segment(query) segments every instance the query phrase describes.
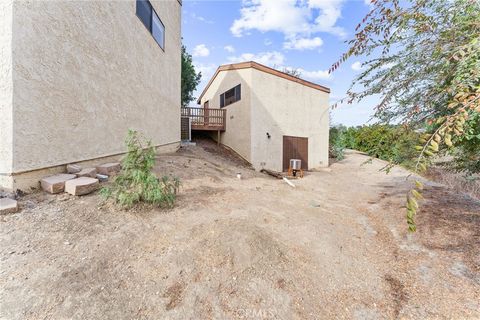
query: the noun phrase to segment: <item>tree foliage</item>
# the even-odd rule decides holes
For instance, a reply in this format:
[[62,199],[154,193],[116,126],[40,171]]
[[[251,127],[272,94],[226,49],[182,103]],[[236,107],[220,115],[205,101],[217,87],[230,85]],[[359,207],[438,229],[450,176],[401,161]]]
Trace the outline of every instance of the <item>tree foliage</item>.
[[[353,149],[367,153],[369,156],[381,159],[387,161],[392,164],[399,164],[409,169],[414,166],[417,153],[414,148],[417,143],[419,138],[419,134],[412,130],[406,129],[398,125],[389,125],[376,124],[354,127],[337,126],[330,129],[331,145],[337,146],[337,148],[342,148]],[[389,169],[388,165],[385,169]]]
[[[330,68],[331,73],[342,63],[351,56],[361,56],[370,59],[363,63],[363,70],[355,80],[344,101],[351,102],[358,101],[370,95],[379,95],[381,99],[375,110],[375,116],[385,122],[400,122],[407,127],[428,129],[427,133],[421,139],[422,144],[416,147],[419,152],[415,167],[416,172],[423,172],[431,162],[431,158],[442,153],[452,154],[455,158],[455,168],[478,173],[480,157],[478,138],[478,115],[480,111],[480,2],[476,0],[373,0],[371,4],[372,8],[356,29],[355,37],[349,41],[349,50]],[[407,196],[407,218],[411,232],[416,229],[414,219],[418,206],[417,201],[420,197],[421,183],[417,181],[415,187]]]
[[167,175],[159,179],[152,171],[155,164],[155,149],[152,145],[151,141],[143,138],[135,131],[129,130],[126,142],[128,152],[122,163],[122,169],[119,175],[115,177],[114,181],[112,185],[101,190],[101,194],[106,198],[110,198],[123,207],[129,208],[140,202],[143,202],[162,207],[173,207],[180,183],[177,178],[170,179]]
[[193,93],[196,89],[201,79],[201,72],[197,73],[194,67],[192,60],[192,56],[186,51],[186,47],[182,44],[181,67],[181,102],[184,107],[188,105],[191,101],[195,100]]
[[281,71],[285,73],[294,77],[299,78],[302,76],[302,73],[300,69],[296,68],[288,68],[284,67]]
[[464,126],[464,134],[456,138],[455,142],[455,146],[450,153],[454,157],[455,161],[447,165],[456,172],[464,172],[468,175],[469,174],[480,173],[480,113],[476,113],[469,117]]
[[299,78],[302,76],[302,72],[300,68],[295,68],[287,67],[283,66],[283,67],[276,64],[275,63],[272,67],[272,68],[284,73],[285,73],[294,77]]
[[344,136],[345,127],[341,126],[335,126],[330,128],[329,137],[329,158],[335,159],[339,161],[344,159],[345,157],[344,150],[346,147],[344,139],[343,140]]

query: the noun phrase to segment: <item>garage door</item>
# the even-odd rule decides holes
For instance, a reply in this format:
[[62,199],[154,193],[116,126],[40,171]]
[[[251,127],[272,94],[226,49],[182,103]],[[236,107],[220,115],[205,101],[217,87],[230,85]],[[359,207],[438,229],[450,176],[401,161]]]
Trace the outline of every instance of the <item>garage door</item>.
[[290,159],[300,159],[302,162],[302,170],[308,170],[308,138],[302,137],[287,136],[283,136],[283,171],[287,171],[289,167],[289,163]]

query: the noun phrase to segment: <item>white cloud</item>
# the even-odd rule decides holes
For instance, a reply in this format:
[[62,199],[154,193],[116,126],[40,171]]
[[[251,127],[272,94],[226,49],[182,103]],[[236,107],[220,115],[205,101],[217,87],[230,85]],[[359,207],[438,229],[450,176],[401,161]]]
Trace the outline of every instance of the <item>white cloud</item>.
[[269,46],[273,44],[273,42],[269,39],[268,38],[264,40],[264,44],[265,46]]
[[243,6],[240,11],[241,17],[233,22],[230,30],[234,36],[242,36],[244,32],[252,29],[256,29],[262,32],[273,31],[278,31],[287,34],[295,34],[304,31],[307,27],[304,23],[308,15],[308,9],[304,7],[300,7],[296,6],[296,0],[248,0],[243,2]]
[[234,63],[248,61],[255,61],[261,64],[272,66],[276,66],[283,65],[285,60],[285,56],[281,53],[276,51],[270,52],[264,52],[256,54],[250,53],[244,53],[239,56],[232,56],[227,58],[230,63]]
[[313,38],[297,38],[291,39],[286,42],[284,42],[284,49],[303,50],[309,50],[321,47],[323,45],[323,41],[320,37],[317,37]]
[[200,44],[194,47],[192,55],[195,57],[205,57],[209,56],[210,52],[210,51],[206,46],[205,44]]
[[346,35],[345,31],[340,27],[336,26],[336,22],[341,16],[341,9],[343,0],[309,0],[308,4],[311,9],[319,9],[320,11],[319,15],[318,15],[315,20],[314,31],[327,32],[343,37]]
[[217,68],[217,66],[216,65],[212,63],[206,64],[195,61],[193,63],[195,70],[197,73],[200,72],[202,73],[202,77],[201,80],[202,82],[206,80],[207,81],[209,80],[211,76],[213,76],[214,73]]
[[235,52],[235,48],[233,46],[229,45],[228,45],[224,47],[224,50],[230,53],[231,53]]
[[213,24],[213,21],[211,20],[209,20],[201,16],[199,16],[194,13],[193,14],[192,12],[191,17],[199,21],[209,24]]
[[352,70],[357,71],[359,71],[363,69],[362,64],[360,61],[358,61],[354,62],[351,66]]
[[296,70],[301,73],[300,78],[312,81],[327,80],[331,79],[331,74],[329,74],[328,70],[306,70],[301,68],[297,68],[285,66],[285,56],[281,53],[277,51],[272,51],[270,52],[262,52],[257,54],[249,53],[244,53],[238,56],[232,56],[227,58],[229,63],[233,63],[249,61],[254,61],[267,66],[273,67],[281,71],[285,69],[290,70]]
[[295,0],[244,0],[240,13],[240,18],[235,20],[230,29],[234,36],[240,37],[250,30],[257,30],[261,32],[274,31],[283,33],[287,39],[301,35],[305,37],[317,32],[327,32],[342,36],[346,35],[343,29],[335,25],[337,21],[341,16],[341,12],[342,0],[305,0],[301,1]]
[[[197,87],[195,93],[194,91],[194,96],[197,97],[201,94],[202,91],[206,86],[209,81],[212,77],[216,70],[218,66],[212,63],[207,63],[207,64],[199,62],[194,60],[193,63],[196,73],[201,72],[202,76],[201,81]],[[194,107],[196,104],[196,100],[190,103],[190,106]]]
[[297,70],[301,72],[301,76],[299,77],[309,80],[314,81],[323,80],[327,80],[331,78],[331,74],[327,71],[329,70],[318,70],[310,71],[302,69],[299,69]]

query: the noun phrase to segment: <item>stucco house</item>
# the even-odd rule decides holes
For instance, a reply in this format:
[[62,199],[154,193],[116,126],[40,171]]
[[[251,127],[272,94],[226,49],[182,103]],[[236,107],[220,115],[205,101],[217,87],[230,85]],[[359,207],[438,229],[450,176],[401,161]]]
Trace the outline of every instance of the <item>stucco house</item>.
[[162,151],[173,151],[179,146],[180,136],[181,74],[181,0],[77,1],[0,1],[0,188],[11,190],[18,188],[27,191],[30,187],[38,186],[38,180],[47,175],[64,171],[65,164],[109,161],[125,152],[124,139],[129,128],[141,130]]
[[301,159],[304,170],[328,166],[329,116],[329,89],[325,87],[273,69],[255,62],[243,62],[219,67],[197,101],[201,108],[184,111],[183,116],[191,115],[192,123],[192,130],[213,130],[212,136],[222,144],[232,149],[259,170],[263,168],[284,172],[288,169],[290,159]]

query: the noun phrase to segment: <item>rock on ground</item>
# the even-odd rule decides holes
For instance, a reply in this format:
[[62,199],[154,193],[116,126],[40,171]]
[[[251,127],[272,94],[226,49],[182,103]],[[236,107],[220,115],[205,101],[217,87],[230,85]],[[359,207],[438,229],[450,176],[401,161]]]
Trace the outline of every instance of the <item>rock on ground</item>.
[[14,213],[18,211],[18,205],[17,201],[9,198],[0,198],[0,214],[3,214]]
[[105,163],[107,164],[103,164],[96,167],[97,171],[97,173],[108,176],[117,174],[121,169],[121,164],[119,163]]
[[83,169],[77,173],[76,172],[77,177],[88,177],[95,178],[97,173],[97,172],[96,168],[85,168]]
[[60,174],[56,175],[44,178],[40,181],[42,189],[47,192],[50,193],[54,194],[63,192],[65,187],[65,182],[69,180],[77,178],[76,177],[76,175],[72,174]]
[[82,177],[70,180],[69,180],[65,182],[65,192],[77,196],[85,195],[90,193],[94,191],[98,188],[99,184],[99,183],[98,179],[96,179],[88,177]]
[[95,178],[96,177],[100,182],[107,182],[109,178],[109,176],[108,175],[96,174]]
[[68,164],[66,168],[68,173],[71,174],[75,174],[81,171],[82,169],[82,167],[78,165],[74,164]]

